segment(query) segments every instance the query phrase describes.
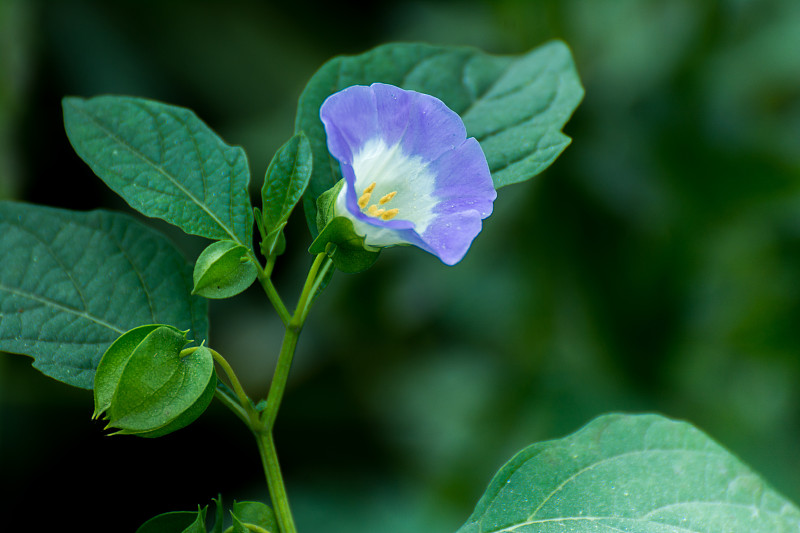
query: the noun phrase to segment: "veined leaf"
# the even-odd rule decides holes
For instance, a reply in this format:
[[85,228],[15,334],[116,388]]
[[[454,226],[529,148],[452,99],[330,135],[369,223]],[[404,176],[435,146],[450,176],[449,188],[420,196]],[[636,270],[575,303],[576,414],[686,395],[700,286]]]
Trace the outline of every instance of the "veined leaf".
[[498,472],[470,518],[458,533],[558,533],[619,532],[644,533],[787,533],[800,531],[800,510],[772,489],[733,455],[688,423],[672,421],[656,415],[629,416],[616,414],[599,417],[578,432],[562,439],[535,444],[521,451]]
[[188,233],[218,240],[229,239],[252,248],[253,213],[248,193],[249,169],[243,148],[228,146],[189,109],[145,99],[119,96],[100,96],[88,99],[69,97],[63,99],[64,122],[67,134],[76,152],[106,184],[134,208],[148,216],[160,218],[179,227]]
[[312,156],[309,141],[301,131],[293,137],[280,148],[270,163],[261,192],[262,198],[263,228],[269,242],[265,242],[261,245],[267,255],[280,238],[281,232],[295,206],[300,200],[307,187],[312,171]]
[[165,323],[190,332],[190,337],[199,342],[208,336],[207,301],[192,295],[192,268],[178,250],[161,234],[144,226],[126,215],[101,211],[82,213],[20,203],[0,202],[0,350],[31,356],[35,359],[33,366],[50,377],[77,387],[91,388],[95,370],[104,352],[122,333],[144,324]]
[[406,43],[386,44],[360,55],[336,57],[321,67],[308,83],[299,100],[295,130],[307,133],[313,152],[313,174],[303,201],[307,219],[313,234],[318,233],[315,224],[316,198],[341,179],[338,162],[329,155],[323,126],[319,117],[320,105],[329,95],[349,86],[382,82],[436,96],[463,118],[469,136],[476,137],[485,152],[495,186],[500,187],[529,179],[547,168],[571,141],[561,130],[583,97],[583,91],[569,50],[563,42],[553,41],[520,56],[492,56],[472,48]]

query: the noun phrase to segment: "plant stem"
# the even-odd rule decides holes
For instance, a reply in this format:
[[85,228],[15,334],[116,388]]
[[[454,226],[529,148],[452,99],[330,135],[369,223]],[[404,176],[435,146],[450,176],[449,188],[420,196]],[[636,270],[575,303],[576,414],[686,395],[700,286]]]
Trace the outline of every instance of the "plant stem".
[[273,427],[285,390],[285,389],[300,331],[287,327],[281,347],[280,353],[267,398],[266,403],[266,407],[262,415],[262,420],[265,428],[271,431]]
[[229,395],[217,388],[215,391],[215,397],[219,400],[247,425],[250,426],[249,416],[245,409],[231,397]]
[[[223,403],[233,410],[242,419],[242,411],[247,418],[245,421],[251,429],[256,430],[259,425],[259,416],[248,397],[244,391],[238,378],[230,365],[221,354],[210,348],[208,348],[211,353],[214,360],[223,370],[228,378],[241,407],[235,409],[236,405],[229,405],[230,401],[225,401],[227,396],[223,398]],[[220,393],[216,396],[220,399]]]
[[272,304],[285,326],[290,322],[291,316],[274,286],[270,278],[272,267],[275,264],[273,259],[273,265],[268,265],[269,271],[266,271],[254,257],[252,257],[253,262],[256,266],[257,270],[257,277],[265,292],[269,300]]
[[263,413],[259,414],[247,396],[233,370],[225,359],[217,352],[209,348],[216,362],[228,377],[240,406],[236,404],[229,392],[217,391],[217,397],[249,426],[256,439],[269,490],[270,496],[281,533],[296,533],[296,528],[290,509],[273,439],[272,431],[285,390],[299,336],[317,291],[331,266],[331,261],[324,252],[316,256],[303,287],[294,314],[290,315],[270,280],[270,276],[274,262],[274,257],[269,257],[265,270],[256,260],[258,278],[271,302],[277,311],[286,328],[283,341]]
[[297,533],[296,527],[289,507],[288,500],[278,460],[271,429],[265,429],[255,434],[274,509],[281,533]]
[[309,310],[312,296],[319,285],[318,279],[321,265],[325,264],[322,275],[327,272],[330,262],[325,253],[317,255],[310,269],[294,314],[287,325],[276,368],[267,398],[267,403],[262,418],[265,428],[272,430],[285,390],[287,381],[298,339]]

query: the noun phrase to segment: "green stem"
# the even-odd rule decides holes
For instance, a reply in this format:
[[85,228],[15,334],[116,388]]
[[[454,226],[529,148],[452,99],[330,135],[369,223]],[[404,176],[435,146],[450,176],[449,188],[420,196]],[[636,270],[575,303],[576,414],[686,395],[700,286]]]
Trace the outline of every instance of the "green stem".
[[278,360],[266,401],[266,407],[262,415],[262,421],[265,427],[268,431],[272,430],[285,390],[287,381],[299,335],[299,330],[289,327],[287,327],[282,344]]
[[[241,418],[240,411],[243,411],[247,418],[246,422],[251,429],[256,430],[259,424],[258,412],[254,408],[251,403],[235,373],[230,365],[221,354],[210,348],[208,348],[211,353],[214,360],[223,370],[228,378],[239,402],[241,409],[235,411]],[[231,407],[226,401],[222,402]]]
[[256,439],[269,490],[270,496],[281,533],[296,533],[296,527],[291,513],[272,435],[272,431],[285,390],[299,336],[313,301],[314,297],[331,265],[331,261],[324,252],[316,256],[303,287],[294,314],[290,315],[271,282],[270,277],[275,257],[269,257],[264,270],[256,260],[258,278],[270,300],[286,326],[284,337],[263,414],[259,415],[246,395],[232,369],[225,359],[215,351],[211,350],[214,359],[227,374],[241,406],[236,406],[231,397],[224,393],[217,394],[250,428]]
[[284,325],[288,325],[289,321],[291,320],[291,316],[270,279],[272,265],[268,265],[269,271],[268,273],[253,256],[253,262],[257,268],[257,277],[271,303],[276,310]]
[[215,389],[215,397],[219,400],[247,425],[250,426],[250,421],[249,416],[245,409],[231,397],[220,389]]
[[327,271],[330,265],[330,260],[322,253],[317,255],[310,269],[294,314],[287,325],[278,360],[266,403],[266,407],[262,415],[262,420],[266,429],[271,430],[274,424],[283,397],[298,339],[310,307],[311,298],[318,287],[320,282],[318,274],[323,263],[322,276]]
[[297,533],[292,514],[289,507],[288,499],[283,480],[271,431],[269,428],[255,434],[272,502],[281,533]]

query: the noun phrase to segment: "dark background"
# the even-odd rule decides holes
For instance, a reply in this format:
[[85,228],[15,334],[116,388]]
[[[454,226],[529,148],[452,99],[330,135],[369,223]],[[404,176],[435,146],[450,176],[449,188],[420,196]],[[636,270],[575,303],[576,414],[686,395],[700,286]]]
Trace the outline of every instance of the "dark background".
[[[475,45],[493,53],[520,53],[556,37],[571,45],[587,93],[566,131],[574,142],[550,169],[530,182],[501,190],[492,215],[464,261],[451,269],[418,249],[388,249],[369,272],[356,276],[337,274],[307,323],[275,434],[298,527],[304,532],[452,532],[465,520],[494,472],[517,450],[534,441],[564,436],[605,411],[657,412],[691,421],[740,456],[795,502],[800,501],[800,72],[800,4],[795,0],[630,0],[393,2],[351,8],[340,2],[137,2],[0,0],[0,197],[84,210],[102,207],[131,211],[73,154],[63,130],[59,100],[65,95],[132,94],[190,107],[230,143],[244,146],[250,159],[254,199],[271,155],[292,133],[296,99],[315,69],[335,54],[358,53],[392,39]],[[3,522],[44,531],[77,525],[86,531],[131,531],[154,514],[208,504],[212,498],[267,499],[255,444],[242,425],[217,403],[192,427],[158,440],[102,436],[102,425],[91,422],[92,394],[53,381],[31,368],[27,357],[0,357],[0,479]],[[235,300],[211,303],[212,346],[229,356],[253,396],[265,395],[282,330],[258,286]],[[292,303],[309,264],[309,236],[300,215],[288,226],[289,250],[275,268],[276,285]],[[168,232],[191,259],[207,244],[151,221]]]

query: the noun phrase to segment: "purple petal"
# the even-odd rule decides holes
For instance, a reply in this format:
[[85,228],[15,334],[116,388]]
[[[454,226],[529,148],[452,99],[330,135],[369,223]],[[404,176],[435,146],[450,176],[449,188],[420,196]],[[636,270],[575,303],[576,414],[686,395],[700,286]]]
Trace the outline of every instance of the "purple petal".
[[375,93],[379,120],[382,136],[389,146],[393,145],[399,140],[405,153],[421,157],[428,161],[433,161],[446,151],[451,150],[466,138],[466,130],[460,117],[440,100],[432,96],[414,91],[406,91],[390,85],[376,83],[369,86]]
[[326,131],[328,148],[331,154],[342,163],[352,163],[354,154],[368,141],[376,137],[380,132],[374,94],[370,87],[362,86],[352,86],[328,97],[323,103],[320,109],[320,116]]
[[476,210],[480,215],[481,219],[488,217],[491,213],[496,194],[486,159],[479,144],[473,137],[465,141],[454,150],[448,151],[431,164],[436,177],[435,189],[437,195],[441,200],[436,212],[443,213],[451,213],[468,210]]
[[328,147],[331,154],[341,162],[352,162],[354,156],[367,141],[379,137],[391,147],[400,141],[404,153],[416,155],[428,161],[433,161],[446,151],[451,150],[466,138],[466,130],[460,117],[437,98],[426,94],[404,90],[387,84],[375,83],[370,86],[352,86],[330,96],[322,104],[320,115],[328,136]]
[[467,211],[448,214],[440,216],[432,223],[421,237],[424,243],[421,247],[439,257],[441,261],[448,265],[453,265],[459,262],[465,255],[475,237],[480,233],[482,225],[482,218],[476,215],[476,211]]
[[[330,96],[321,107],[320,116],[325,126],[329,151],[341,164],[342,173],[347,183],[341,209],[359,223],[370,245],[370,239],[382,246],[407,243],[415,245],[435,255],[448,265],[453,265],[462,259],[473,240],[481,230],[482,220],[490,215],[496,195],[486,159],[479,144],[474,138],[466,139],[466,130],[459,116],[434,97],[384,84],[377,83],[370,86],[353,86]],[[403,156],[419,161],[431,176],[427,196],[432,201],[429,213],[435,218],[423,218],[419,228],[410,220],[402,220],[402,212],[397,218],[386,221],[366,214],[359,208],[353,159],[367,143],[377,141],[389,148],[398,146]]]

